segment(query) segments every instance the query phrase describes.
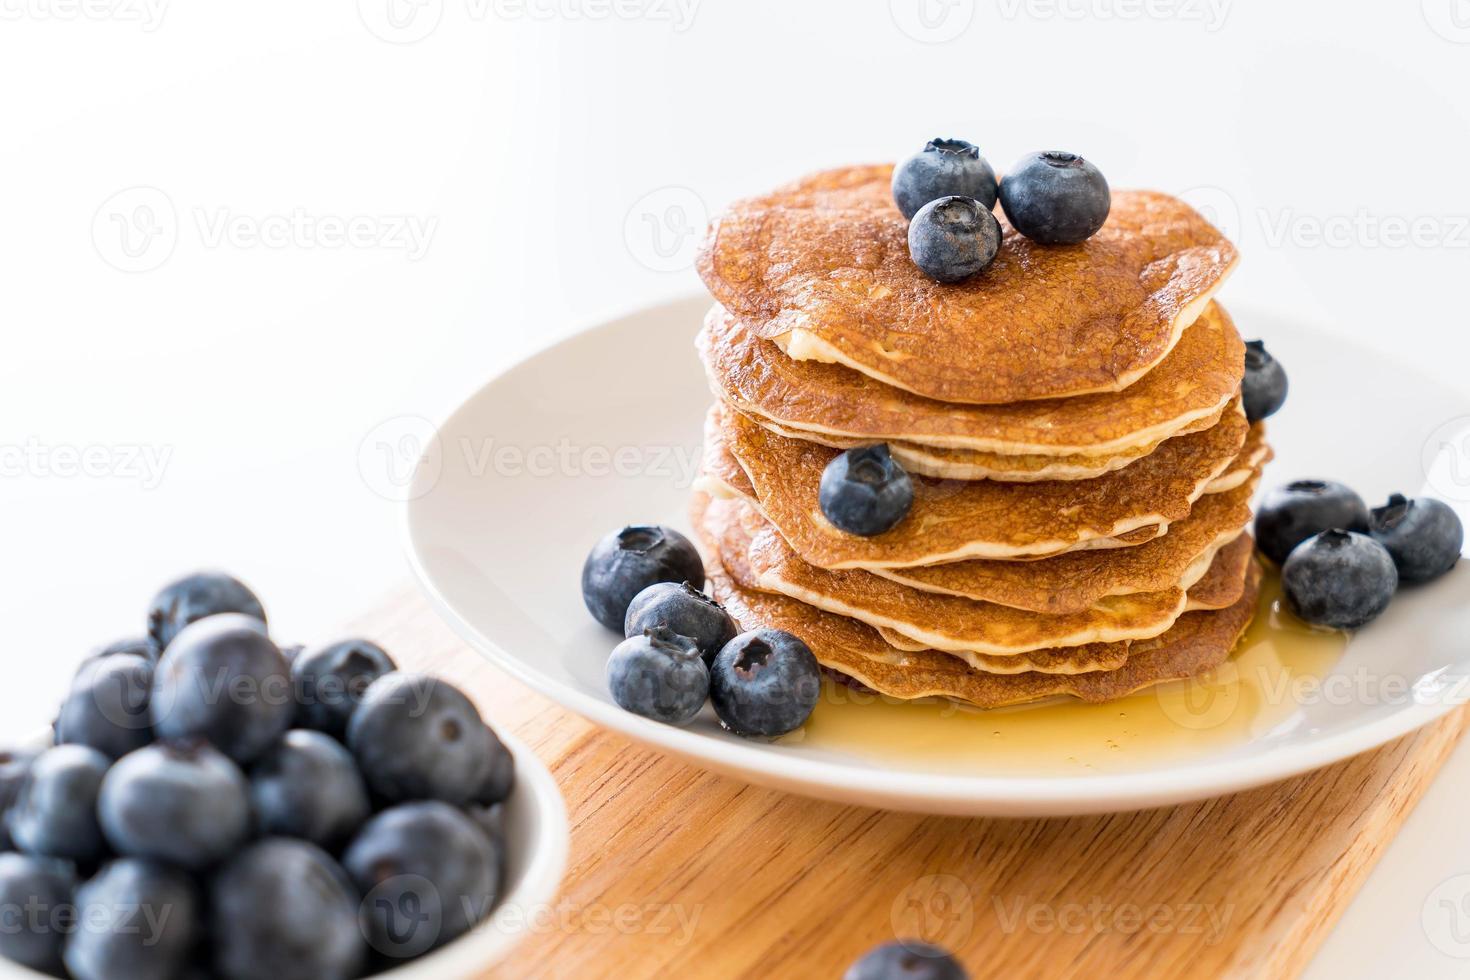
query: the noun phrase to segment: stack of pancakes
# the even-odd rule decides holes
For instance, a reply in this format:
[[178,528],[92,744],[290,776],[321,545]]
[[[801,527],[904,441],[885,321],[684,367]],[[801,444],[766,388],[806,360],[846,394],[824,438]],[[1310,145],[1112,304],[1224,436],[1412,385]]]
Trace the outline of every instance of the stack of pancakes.
[[[707,554],[714,591],[745,630],[768,625],[800,636],[825,667],[883,694],[904,698],[942,695],[990,708],[1060,694],[1101,701],[1214,667],[1226,658],[1254,614],[1260,574],[1247,530],[1253,489],[1270,454],[1261,424],[1248,424],[1239,399],[1245,348],[1227,313],[1210,299],[1236,263],[1236,249],[1189,206],[1162,193],[1117,191],[1104,229],[1080,246],[1038,246],[1008,227],[993,265],[966,282],[949,286],[925,278],[907,255],[907,223],[890,198],[889,166],[831,170],[736,205],[714,222],[700,255],[699,272],[716,300],[697,341],[716,400],[706,421],[703,469],[691,512]],[[870,538],[842,532],[825,519],[817,496],[823,469],[844,449],[884,442],[913,479],[913,507],[895,528]]]

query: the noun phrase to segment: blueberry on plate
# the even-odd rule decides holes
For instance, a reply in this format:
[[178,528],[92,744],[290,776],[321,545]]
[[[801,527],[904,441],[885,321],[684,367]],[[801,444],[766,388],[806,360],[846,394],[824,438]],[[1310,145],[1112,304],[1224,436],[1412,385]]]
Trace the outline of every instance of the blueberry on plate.
[[968,973],[948,951],[938,946],[917,940],[907,939],[882,944],[873,948],[853,963],[844,975],[844,980],[968,980]]
[[894,528],[907,514],[913,502],[913,481],[899,463],[893,459],[886,443],[847,450],[832,459],[824,469],[819,486],[819,505],[827,520],[842,531],[863,536],[875,536]]
[[325,732],[339,739],[345,734],[348,721],[369,685],[379,677],[397,669],[393,660],[378,644],[354,637],[301,653],[291,664],[291,673],[297,705],[295,725]]
[[29,750],[14,749],[0,751],[0,853],[15,849],[7,828],[7,816],[17,797],[21,786],[38,752]]
[[950,196],[934,200],[923,206],[910,223],[907,236],[910,258],[927,277],[942,283],[952,284],[965,280],[987,267],[998,252],[1002,235],[999,223],[993,214],[973,198]]
[[392,673],[379,678],[367,689],[349,724],[346,740],[371,791],[389,802],[423,799],[443,800],[458,805],[471,801],[480,789],[491,764],[491,749],[480,713],[462,692],[446,681],[420,674]]
[[1407,499],[1399,494],[1392,494],[1385,505],[1370,511],[1370,535],[1385,547],[1393,559],[1401,582],[1412,583],[1428,582],[1448,572],[1459,559],[1464,540],[1463,526],[1456,512],[1442,501],[1426,497]]
[[500,876],[500,853],[485,831],[467,814],[442,802],[426,801],[393,806],[370,819],[344,853],[343,866],[363,897],[363,925],[372,949],[395,960],[417,956],[461,936],[486,917],[496,901]]
[[200,739],[157,742],[121,758],[103,780],[97,808],[107,840],[118,854],[161,860],[194,870],[208,867],[234,851],[250,834],[250,810],[248,786],[242,771],[227,757]]
[[106,843],[98,824],[97,811],[99,789],[111,763],[109,758],[95,749],[81,745],[61,745],[46,750],[35,758],[7,815],[8,831],[18,850],[35,855],[69,859],[83,864],[95,861],[106,854]]
[[960,196],[976,199],[986,210],[994,208],[997,198],[997,181],[994,171],[973,144],[959,139],[935,139],[929,141],[922,150],[895,167],[892,176],[892,191],[895,202],[905,218],[912,219],[923,206],[941,197]]
[[116,654],[85,661],[74,680],[56,721],[55,734],[57,743],[88,745],[115,759],[152,741],[149,701],[154,671],[154,662],[134,654]]
[[641,636],[646,630],[656,626],[667,626],[675,633],[693,639],[707,665],[723,646],[738,633],[738,628],[723,606],[687,582],[679,583],[657,583],[640,592],[630,604],[624,625],[624,637]]
[[1266,495],[1253,522],[1258,549],[1278,566],[1283,564],[1294,547],[1313,535],[1332,528],[1365,533],[1370,529],[1368,509],[1359,495],[1343,484],[1324,480],[1299,480],[1275,488]]
[[484,728],[485,737],[489,745],[488,760],[477,790],[472,798],[473,802],[482,806],[491,806],[507,800],[514,789],[516,772],[514,756],[487,724]]
[[156,669],[150,708],[155,734],[160,738],[203,737],[240,764],[248,763],[280,736],[290,725],[296,709],[286,661],[255,619],[239,614],[217,614],[186,627],[166,650]]
[[1101,229],[1110,211],[1111,201],[1109,186],[1101,172],[1090,162],[1075,154],[1062,151],[1043,151],[1030,154],[1019,161],[1002,179],[999,189],[999,199],[1011,224],[1017,232],[1041,244],[1076,244],[1084,241]]
[[1282,407],[1288,394],[1288,379],[1283,367],[1265,348],[1263,340],[1246,341],[1245,368],[1241,389],[1244,410],[1249,422],[1254,423],[1272,415]]
[[1294,548],[1282,568],[1282,586],[1289,609],[1302,620],[1311,624],[1339,629],[1356,629],[1376,618],[1387,608],[1398,585],[1398,575],[1389,552],[1368,535],[1331,528],[1314,536]]
[[59,922],[55,912],[70,907],[76,882],[74,867],[65,860],[4,852],[0,857],[0,909],[5,910],[4,928],[0,928],[0,957],[52,976],[63,976],[62,950],[66,939],[65,919]]
[[[266,837],[240,852],[213,877],[209,891],[214,974],[227,980],[348,980],[361,974],[368,952],[359,923],[359,898],[340,866],[320,848],[305,841]],[[393,911],[412,917],[416,911],[404,906]]]
[[592,548],[583,566],[581,582],[584,603],[594,618],[609,629],[622,631],[630,602],[644,589],[658,582],[691,582],[695,588],[703,588],[705,577],[702,561],[696,548],[685,536],[670,528],[661,526],[629,526],[605,536]]
[[189,958],[200,931],[200,905],[192,879],[186,873],[157,862],[124,857],[110,862],[76,891],[77,918],[84,926],[73,931],[66,941],[63,958],[73,980],[148,980],[177,976]]
[[336,740],[318,731],[296,729],[287,732],[256,761],[248,772],[250,797],[255,829],[261,834],[305,839],[331,851],[346,841],[368,817],[371,811],[367,790],[352,755]]
[[710,685],[709,670],[694,639],[676,633],[669,627],[655,625],[641,634],[627,638],[614,649],[607,662],[606,674],[609,690],[614,700],[625,710],[666,724],[685,725],[694,719],[708,698]]
[[148,615],[149,633],[160,649],[166,649],[178,633],[191,623],[203,618],[222,613],[241,613],[264,623],[266,619],[264,609],[258,598],[240,581],[224,573],[207,571],[192,574],[170,583],[158,592],[151,601]]
[[764,628],[740,634],[722,649],[711,670],[710,696],[717,715],[726,728],[738,735],[773,738],[786,734],[802,726],[816,705],[820,691],[819,665],[805,642],[787,632]]

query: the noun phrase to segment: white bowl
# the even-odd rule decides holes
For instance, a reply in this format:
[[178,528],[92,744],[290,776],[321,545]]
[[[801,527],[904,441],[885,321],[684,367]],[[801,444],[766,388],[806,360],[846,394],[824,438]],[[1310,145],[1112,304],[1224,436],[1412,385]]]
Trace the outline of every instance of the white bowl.
[[[616,637],[596,624],[583,608],[577,581],[590,544],[617,526],[658,521],[682,527],[709,391],[691,344],[709,300],[698,298],[655,307],[583,332],[528,359],[487,384],[442,423],[407,490],[406,529],[410,559],[425,589],[447,621],[497,665],[548,697],[601,725],[708,768],[768,786],[843,802],[926,812],[1002,816],[1044,816],[1149,808],[1232,792],[1324,766],[1392,740],[1462,704],[1460,683],[1470,672],[1470,570],[1463,566],[1433,585],[1401,593],[1386,615],[1354,638],[1323,690],[1349,692],[1299,706],[1236,745],[1188,754],[1135,771],[1069,775],[980,764],[964,771],[878,759],[872,753],[745,741],[720,730],[708,712],[687,729],[662,725],[619,709],[605,690],[603,666]],[[1267,487],[1310,475],[1343,480],[1374,504],[1393,491],[1417,494],[1430,473],[1431,493],[1459,506],[1470,500],[1470,402],[1384,357],[1269,315],[1231,307],[1244,335],[1264,337],[1291,374],[1291,398],[1269,425],[1277,456],[1263,480]],[[1406,683],[1409,697],[1355,697],[1353,672],[1365,670]]]
[[[390,977],[399,980],[468,980],[505,961],[516,946],[545,918],[545,911],[552,906],[565,868],[569,844],[569,831],[563,796],[548,769],[522,741],[502,731],[496,731],[516,760],[516,788],[506,805],[506,863],[503,892],[491,916],[466,935],[429,954],[373,976]],[[46,976],[0,958],[0,980],[29,980]],[[37,748],[50,744],[50,731],[32,740]]]

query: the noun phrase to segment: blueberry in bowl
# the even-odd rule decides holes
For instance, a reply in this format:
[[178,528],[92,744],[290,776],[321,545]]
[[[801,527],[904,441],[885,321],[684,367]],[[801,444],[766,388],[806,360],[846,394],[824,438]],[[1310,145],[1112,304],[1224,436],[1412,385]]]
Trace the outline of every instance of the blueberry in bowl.
[[459,689],[445,680],[421,674],[395,672],[379,678],[367,690],[348,727],[346,741],[372,793],[382,800],[393,802],[432,798],[458,805],[471,801],[479,791],[492,762],[492,747],[484,735],[485,725],[477,709]]
[[1343,630],[1359,628],[1377,618],[1388,606],[1398,585],[1398,574],[1391,556],[1383,546],[1366,534],[1338,529],[1329,529],[1313,536],[1293,549],[1282,568],[1282,586],[1288,607],[1297,617],[1310,624]]
[[1283,565],[1293,548],[1315,534],[1334,528],[1363,533],[1369,531],[1369,512],[1361,497],[1347,486],[1334,481],[1310,479],[1295,481],[1273,489],[1265,496],[1254,520],[1255,537],[1259,550],[1278,566]]
[[913,503],[913,484],[908,474],[892,456],[886,444],[849,449],[832,459],[824,469],[819,486],[819,505],[826,519],[841,531],[862,536],[876,536],[893,528],[906,516]]
[[180,975],[187,963],[196,942],[203,938],[199,923],[201,902],[195,883],[188,873],[163,863],[135,858],[119,858],[111,861],[77,890],[75,901],[78,919],[89,926],[72,931],[63,950],[66,968],[75,980],[149,980]]
[[1455,511],[1442,501],[1426,497],[1410,499],[1394,493],[1383,506],[1375,508],[1369,514],[1370,535],[1386,548],[1394,562],[1401,582],[1414,584],[1428,582],[1448,572],[1459,559],[1464,540],[1463,525]]
[[159,591],[151,601],[148,613],[149,636],[156,643],[159,650],[165,650],[176,636],[188,625],[203,618],[223,613],[239,613],[263,622],[267,621],[263,605],[251,590],[236,578],[222,572],[206,571],[188,575],[169,584]]
[[1016,163],[1000,182],[999,200],[1012,227],[1023,236],[1042,244],[1076,244],[1085,241],[1103,227],[1112,206],[1108,182],[1094,164],[1078,155],[1063,151],[1033,152]]
[[60,745],[46,750],[35,758],[20,785],[14,802],[6,814],[8,833],[18,850],[32,855],[67,859],[83,864],[95,862],[106,854],[106,844],[97,814],[100,788],[112,760],[95,749],[81,745]]
[[949,951],[936,945],[914,939],[902,939],[877,945],[851,964],[843,976],[843,980],[968,980],[969,975]]
[[77,879],[73,862],[62,859],[9,852],[0,854],[0,908],[10,910],[8,917],[14,923],[26,923],[24,928],[8,927],[0,930],[0,957],[50,976],[64,976],[62,958],[67,932],[53,925],[48,917],[24,917],[26,908],[55,909],[67,908],[72,902]]
[[393,658],[377,644],[365,639],[352,638],[301,652],[290,662],[290,672],[297,706],[295,723],[298,727],[319,730],[339,739],[345,735],[349,719],[368,687],[380,677],[397,669]]
[[892,191],[895,203],[906,219],[913,219],[923,206],[941,197],[958,196],[975,199],[986,210],[994,209],[997,199],[998,186],[994,171],[975,145],[963,140],[937,138],[927,142],[923,149],[895,167],[892,176]]
[[1288,380],[1284,368],[1266,349],[1262,340],[1246,341],[1245,368],[1241,389],[1243,406],[1248,421],[1254,423],[1272,415],[1282,407],[1288,394]]
[[816,705],[820,692],[820,670],[814,654],[801,639],[785,631],[763,628],[741,634],[725,646],[717,657],[711,670],[710,698],[721,724],[733,733],[748,737],[775,738],[789,733],[804,725]]
[[149,743],[152,739],[149,705],[154,672],[154,662],[131,652],[84,660],[54,725],[57,743],[88,745],[115,759]]
[[647,630],[656,626],[666,626],[675,633],[693,640],[706,664],[710,663],[721,648],[739,632],[735,622],[720,604],[687,582],[680,583],[657,583],[640,592],[630,604],[624,625],[625,638],[640,636]]
[[992,213],[973,198],[949,195],[929,202],[915,215],[908,229],[908,248],[911,259],[926,276],[939,282],[949,284],[961,282],[982,271],[994,260],[1001,242],[1002,232],[998,221]]
[[710,674],[696,642],[664,625],[654,625],[640,634],[627,638],[614,649],[607,663],[607,683],[614,700],[625,710],[666,724],[685,725],[694,719],[709,697]]
[[651,585],[662,582],[690,582],[696,590],[704,587],[705,577],[702,559],[691,541],[674,529],[664,526],[629,525],[600,539],[587,556],[582,570],[581,585],[584,604],[596,620],[610,629],[622,632],[630,604],[639,593]]

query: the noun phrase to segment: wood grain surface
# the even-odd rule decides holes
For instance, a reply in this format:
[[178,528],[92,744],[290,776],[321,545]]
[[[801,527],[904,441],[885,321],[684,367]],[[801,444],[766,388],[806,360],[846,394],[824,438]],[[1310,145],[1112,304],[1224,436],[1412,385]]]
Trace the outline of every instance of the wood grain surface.
[[953,948],[975,977],[1290,977],[1304,968],[1448,755],[1470,718],[1464,711],[1386,747],[1305,777],[1227,798],[1144,813],[1050,820],[1001,820],[925,817],[830,804],[756,788],[659,755],[568,713],[503,674],[459,640],[412,589],[405,588],[352,626],[383,643],[404,666],[439,673],[462,685],[496,725],[515,731],[549,764],[565,795],[572,825],[571,856],[560,899],[538,922],[512,962],[495,977],[836,977],[866,948],[899,935],[926,938]]

